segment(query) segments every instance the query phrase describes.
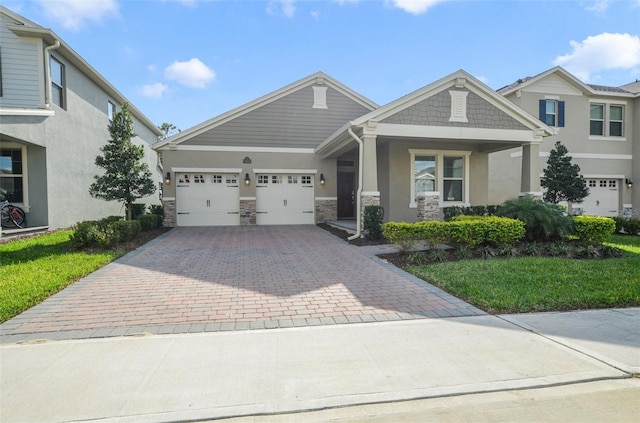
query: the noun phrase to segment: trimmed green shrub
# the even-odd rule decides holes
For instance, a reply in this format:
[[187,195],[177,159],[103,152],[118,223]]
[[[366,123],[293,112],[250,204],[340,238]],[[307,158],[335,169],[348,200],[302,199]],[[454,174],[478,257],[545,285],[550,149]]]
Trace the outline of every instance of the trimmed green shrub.
[[496,212],[496,216],[508,217],[522,221],[525,225],[525,238],[529,241],[550,241],[560,239],[567,235],[571,234],[573,227],[573,223],[571,217],[567,215],[562,206],[544,202],[531,196],[525,196],[515,199],[508,200],[499,207]]
[[154,214],[143,214],[145,215],[138,216],[137,220],[140,222],[141,230],[146,231],[154,229],[159,227],[162,223],[162,217],[158,215]]
[[464,207],[456,206],[445,207],[442,209],[444,217],[444,221],[449,221],[453,218],[457,216],[489,216],[494,215],[498,207],[494,205],[481,205],[477,206]]
[[382,225],[384,217],[384,209],[382,206],[370,205],[365,207],[364,211],[363,220],[363,227],[366,237],[370,239],[380,239],[383,233],[381,225]]
[[149,212],[152,214],[157,215],[163,218],[164,218],[164,209],[162,205],[150,205],[149,208]]
[[581,242],[588,245],[597,245],[601,244],[609,239],[611,234],[615,231],[615,223],[613,219],[607,217],[593,216],[573,216],[574,232]]
[[129,241],[136,238],[140,234],[141,230],[141,223],[137,220],[128,220],[124,221],[119,221],[114,223],[113,226],[114,230],[118,233],[119,241],[124,242]]
[[119,232],[115,230],[114,225],[119,222],[121,218],[117,216],[112,216],[96,221],[84,221],[79,223],[74,227],[74,231],[70,239],[71,245],[77,248],[85,248],[100,247],[107,248],[118,243],[120,238]]
[[623,228],[624,232],[630,235],[638,235],[640,232],[640,219],[628,218],[630,219],[625,219],[623,223]]
[[417,226],[415,224],[403,222],[387,222],[382,225],[382,231],[385,238],[391,243],[398,244],[401,252],[405,252],[415,245],[419,239],[418,230]]
[[132,207],[132,219],[136,219],[140,216],[144,214],[147,206],[144,204],[135,203],[131,205]]
[[624,229],[624,225],[627,219],[623,217],[619,216],[612,217],[615,223],[615,233],[622,233]]

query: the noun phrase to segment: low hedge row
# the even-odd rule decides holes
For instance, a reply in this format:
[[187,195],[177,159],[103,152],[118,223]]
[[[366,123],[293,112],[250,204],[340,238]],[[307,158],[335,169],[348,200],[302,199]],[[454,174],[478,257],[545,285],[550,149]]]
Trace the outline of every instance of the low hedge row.
[[614,233],[616,226],[615,222],[612,218],[595,216],[573,216],[574,233],[582,243],[590,245],[599,245],[608,240],[610,235]]
[[485,217],[473,216],[458,216],[447,222],[431,221],[414,223],[394,222],[389,222],[382,225],[384,237],[391,242],[399,244],[401,249],[407,250],[418,241],[425,241],[432,245],[448,243],[473,247],[484,243],[499,246],[514,244],[523,238],[525,231],[523,222],[515,219],[489,216]]
[[640,234],[640,219],[632,218],[616,217],[612,217],[615,222],[615,233],[623,233],[631,235],[636,235]]
[[161,226],[162,222],[162,217],[155,214],[144,214],[139,216],[134,220],[125,220],[120,216],[111,216],[98,220],[80,222],[74,227],[74,231],[70,239],[72,245],[76,248],[91,248],[96,247],[109,248],[121,242],[126,242],[135,239],[141,232],[157,228]]

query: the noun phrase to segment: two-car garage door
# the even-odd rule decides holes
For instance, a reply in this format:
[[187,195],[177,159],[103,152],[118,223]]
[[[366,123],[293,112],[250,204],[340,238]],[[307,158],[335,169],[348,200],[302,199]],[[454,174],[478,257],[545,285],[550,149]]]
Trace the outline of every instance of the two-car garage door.
[[[178,226],[197,226],[240,225],[239,173],[210,173],[176,172],[176,207]],[[314,176],[310,174],[290,174],[271,173],[256,175],[255,187],[256,197],[256,225],[315,224],[314,205]]]

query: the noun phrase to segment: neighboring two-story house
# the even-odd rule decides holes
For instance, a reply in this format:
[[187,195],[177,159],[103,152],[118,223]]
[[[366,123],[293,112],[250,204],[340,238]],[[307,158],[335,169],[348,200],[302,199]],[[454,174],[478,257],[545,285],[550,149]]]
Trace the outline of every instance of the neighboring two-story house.
[[[0,6],[0,198],[6,198],[26,210],[28,226],[56,228],[68,227],[80,221],[125,213],[120,203],[94,199],[89,194],[89,187],[95,176],[104,172],[94,164],[101,148],[109,139],[108,125],[113,114],[128,100],[56,34],[52,30],[44,28],[5,8]],[[134,121],[135,143],[144,147],[145,160],[159,185],[162,177],[156,154],[150,147],[162,134],[157,127],[131,104],[129,108]],[[160,204],[157,194],[140,201]]]
[[[540,147],[541,170],[545,168],[548,156],[556,141],[560,141],[567,147],[573,163],[578,164],[590,190],[589,196],[581,203],[573,203],[573,212],[594,215],[640,217],[640,83],[636,82],[619,87],[609,87],[584,83],[561,67],[555,67],[536,76],[524,78],[497,91],[510,101],[532,114],[554,129],[555,135],[544,138]],[[490,156],[490,202],[497,204],[514,195],[519,189],[519,169],[522,154],[518,148],[495,153]]]

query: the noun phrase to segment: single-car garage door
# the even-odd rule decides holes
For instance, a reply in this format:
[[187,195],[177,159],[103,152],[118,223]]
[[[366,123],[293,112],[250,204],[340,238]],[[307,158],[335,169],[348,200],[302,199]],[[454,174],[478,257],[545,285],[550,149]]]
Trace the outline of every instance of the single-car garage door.
[[304,224],[315,224],[314,207],[314,175],[288,174],[258,174],[257,178],[256,191],[256,224],[261,225]]
[[240,221],[239,204],[239,186],[237,174],[193,173],[177,173],[176,196],[177,226],[205,226],[228,225],[239,225]]
[[619,214],[619,184],[618,180],[612,179],[586,179],[587,185],[589,189],[589,194],[582,203],[574,204],[574,209],[581,209],[582,213],[586,215],[605,216],[613,217]]

